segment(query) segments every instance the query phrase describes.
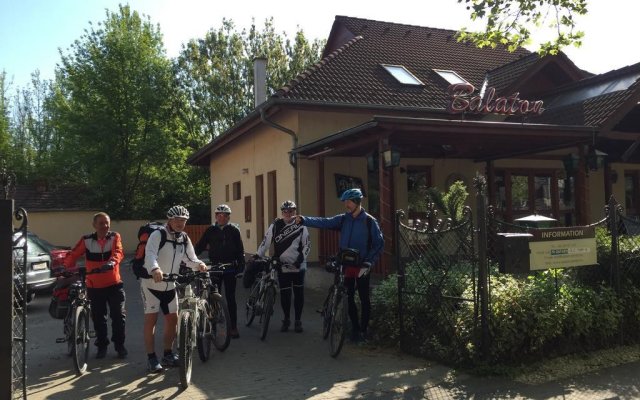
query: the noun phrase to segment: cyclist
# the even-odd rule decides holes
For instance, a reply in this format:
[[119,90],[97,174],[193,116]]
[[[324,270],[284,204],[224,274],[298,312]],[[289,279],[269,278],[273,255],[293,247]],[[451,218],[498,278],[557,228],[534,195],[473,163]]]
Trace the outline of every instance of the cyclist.
[[[350,249],[356,249],[359,255],[356,265],[345,267],[345,278],[344,282],[347,289],[349,314],[352,325],[351,341],[357,342],[366,339],[368,324],[370,316],[370,277],[369,273],[372,265],[377,261],[384,247],[384,239],[377,222],[361,205],[363,195],[361,190],[357,188],[352,188],[344,191],[341,195],[340,199],[344,204],[347,211],[343,214],[339,214],[329,218],[296,216],[296,222],[304,226],[340,230],[340,237],[339,246],[341,250]],[[358,312],[355,300],[355,293],[356,287],[362,307],[361,318],[358,320]]]
[[207,271],[206,265],[196,257],[193,246],[187,234],[183,232],[189,216],[188,210],[179,204],[170,208],[167,213],[168,222],[163,228],[155,231],[149,236],[145,250],[145,259],[144,266],[152,277],[147,279],[141,279],[141,291],[144,308],[144,338],[145,346],[148,357],[148,368],[150,372],[161,372],[163,368],[156,355],[154,348],[156,324],[159,310],[164,314],[165,318],[163,337],[164,353],[161,363],[167,366],[178,366],[178,357],[173,351],[173,343],[176,337],[178,304],[177,294],[174,282],[163,282],[163,274],[179,273],[181,261],[188,267],[202,271]]
[[292,266],[292,268],[283,268],[278,277],[280,289],[280,299],[284,317],[281,328],[281,332],[288,331],[290,324],[291,290],[294,295],[294,313],[295,319],[294,330],[299,333],[303,332],[301,318],[304,301],[304,277],[306,269],[306,259],[310,250],[310,242],[307,228],[295,223],[296,205],[292,200],[286,200],[281,205],[282,218],[277,218],[269,227],[262,242],[257,251],[256,257],[263,257],[273,242],[274,250],[273,255],[278,258],[281,262]]
[[122,242],[120,234],[116,232],[110,231],[110,216],[102,211],[93,215],[93,223],[94,233],[83,236],[64,260],[65,269],[71,269],[75,264],[77,259],[84,256],[86,270],[89,272],[106,264],[111,265],[112,269],[104,273],[87,275],[85,280],[87,288],[87,292],[91,305],[92,317],[96,339],[95,344],[97,348],[96,358],[100,359],[105,357],[109,343],[107,323],[107,308],[112,322],[112,341],[119,358],[126,358],[128,352],[124,345],[126,312],[125,307],[125,293],[120,273],[120,264],[124,257]]
[[225,204],[219,204],[214,211],[215,217],[215,224],[209,226],[195,246],[196,255],[207,249],[208,249],[209,259],[213,264],[222,263],[231,263],[234,267],[228,268],[224,271],[222,279],[226,301],[227,302],[231,323],[230,335],[232,339],[239,338],[239,333],[237,327],[236,279],[236,275],[244,271],[245,263],[244,248],[239,228],[236,224],[230,224],[231,208]]

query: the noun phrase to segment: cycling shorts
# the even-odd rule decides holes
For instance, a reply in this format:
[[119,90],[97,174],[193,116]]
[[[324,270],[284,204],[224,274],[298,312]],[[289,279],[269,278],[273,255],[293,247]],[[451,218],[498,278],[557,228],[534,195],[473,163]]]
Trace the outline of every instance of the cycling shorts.
[[142,285],[141,286],[141,292],[144,308],[144,314],[153,314],[162,311],[164,315],[172,313],[177,313],[178,309],[178,300],[177,293],[175,289],[167,291],[160,291],[149,289]]

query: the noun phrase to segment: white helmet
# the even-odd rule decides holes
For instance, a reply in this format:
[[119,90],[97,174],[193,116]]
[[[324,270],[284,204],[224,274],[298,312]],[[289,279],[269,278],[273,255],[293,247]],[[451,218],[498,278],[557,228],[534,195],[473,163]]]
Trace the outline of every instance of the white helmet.
[[183,218],[188,219],[189,217],[189,211],[184,207],[180,205],[176,205],[172,207],[167,211],[167,218],[170,218],[169,219],[178,217],[179,218]]
[[297,208],[296,204],[292,201],[291,200],[287,200],[282,203],[280,208],[281,210],[292,209],[297,209]]
[[221,204],[217,206],[214,212],[215,213],[222,213],[231,214],[231,209],[228,205],[224,204]]

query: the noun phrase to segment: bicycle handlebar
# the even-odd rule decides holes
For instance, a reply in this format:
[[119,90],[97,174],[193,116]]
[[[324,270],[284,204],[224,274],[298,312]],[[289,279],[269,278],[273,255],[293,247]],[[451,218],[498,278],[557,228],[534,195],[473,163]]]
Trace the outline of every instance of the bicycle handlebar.
[[86,270],[86,266],[82,266],[78,267],[76,271],[69,271],[62,267],[57,268],[51,271],[52,274],[59,276],[66,277],[70,277],[84,275],[88,275],[107,272],[114,269],[114,264],[105,264],[101,266],[93,269],[89,271]]

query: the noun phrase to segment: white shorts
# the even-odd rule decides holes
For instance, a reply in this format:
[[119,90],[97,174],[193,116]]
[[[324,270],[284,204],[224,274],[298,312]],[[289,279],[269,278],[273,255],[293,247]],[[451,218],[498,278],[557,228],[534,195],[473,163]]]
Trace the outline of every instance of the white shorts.
[[177,313],[178,309],[178,300],[177,293],[175,289],[167,291],[160,291],[149,289],[142,285],[141,286],[141,294],[143,302],[145,314],[149,314],[158,313],[160,310],[165,315],[172,313]]

